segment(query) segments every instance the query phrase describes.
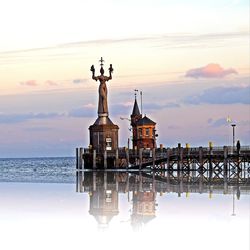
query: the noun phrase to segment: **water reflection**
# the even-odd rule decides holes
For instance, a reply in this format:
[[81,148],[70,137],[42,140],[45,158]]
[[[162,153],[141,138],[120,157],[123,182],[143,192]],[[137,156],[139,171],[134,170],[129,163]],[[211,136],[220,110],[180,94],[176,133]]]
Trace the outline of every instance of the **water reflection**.
[[87,192],[89,195],[89,214],[95,217],[99,230],[105,230],[108,226],[113,217],[119,214],[119,193],[127,193],[127,201],[131,203],[130,216],[130,222],[133,229],[137,231],[156,217],[156,209],[158,205],[156,201],[156,195],[163,196],[169,193],[175,193],[179,197],[185,195],[187,198],[194,193],[207,193],[210,200],[213,196],[213,194],[232,195],[232,215],[236,216],[235,199],[240,200],[241,194],[250,195],[250,174],[245,172],[226,172],[222,173],[210,172],[201,173],[196,171],[190,172],[172,172],[168,171],[160,172],[155,171],[149,172],[117,172],[95,171],[92,172],[76,171],[76,192]]

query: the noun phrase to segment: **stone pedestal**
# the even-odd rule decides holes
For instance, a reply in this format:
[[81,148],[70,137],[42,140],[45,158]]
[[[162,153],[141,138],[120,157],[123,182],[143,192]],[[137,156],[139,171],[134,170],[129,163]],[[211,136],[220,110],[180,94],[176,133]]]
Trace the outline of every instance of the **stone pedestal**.
[[93,150],[97,150],[95,151],[99,154],[102,154],[105,150],[109,151],[118,149],[118,133],[119,127],[116,125],[112,123],[107,114],[99,114],[99,116],[95,122],[94,124],[89,127],[90,135],[90,144]]

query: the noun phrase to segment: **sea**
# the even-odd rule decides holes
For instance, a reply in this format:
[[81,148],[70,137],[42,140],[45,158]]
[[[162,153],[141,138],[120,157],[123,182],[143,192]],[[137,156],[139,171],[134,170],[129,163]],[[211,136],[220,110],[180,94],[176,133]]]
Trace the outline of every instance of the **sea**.
[[231,172],[226,176],[220,171],[212,174],[196,172],[182,172],[140,171],[136,172],[116,171],[76,171],[74,157],[54,157],[50,158],[30,158],[0,159],[0,249],[6,250],[53,249],[99,249],[103,250],[124,249],[140,249],[144,250],[161,249],[177,250],[181,249],[204,250],[236,250],[250,250],[250,172],[242,173]]

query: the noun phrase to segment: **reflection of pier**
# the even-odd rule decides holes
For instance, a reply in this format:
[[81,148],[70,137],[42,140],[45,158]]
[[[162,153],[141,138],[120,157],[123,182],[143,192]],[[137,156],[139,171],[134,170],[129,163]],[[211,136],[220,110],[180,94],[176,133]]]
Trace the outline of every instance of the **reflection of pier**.
[[250,173],[233,171],[211,172],[207,172],[203,173],[198,171],[151,171],[125,172],[103,171],[77,171],[76,188],[77,192],[88,192],[90,197],[90,206],[89,213],[95,217],[100,228],[107,227],[112,218],[119,213],[119,193],[127,193],[128,197],[128,201],[132,201],[132,211],[130,217],[131,224],[135,230],[152,220],[156,215],[156,202],[157,192],[161,195],[168,193],[176,193],[180,198],[184,193],[187,198],[193,193],[208,193],[208,197],[212,198],[213,194],[234,195],[239,199],[241,194],[250,195]]
[[[235,150],[231,147],[212,147],[184,148],[180,146],[176,148],[166,148],[130,150],[125,148],[115,150],[115,151],[110,150],[100,154],[96,150],[82,149],[83,148],[77,149],[77,169],[84,169],[84,160],[87,160],[89,164],[90,160],[93,164],[91,165],[93,169],[98,168],[113,168],[142,169],[146,168],[174,170],[197,170],[201,171],[226,170],[236,169],[240,171],[250,171],[250,147],[243,147],[239,150]],[[98,161],[101,157],[102,167]]]

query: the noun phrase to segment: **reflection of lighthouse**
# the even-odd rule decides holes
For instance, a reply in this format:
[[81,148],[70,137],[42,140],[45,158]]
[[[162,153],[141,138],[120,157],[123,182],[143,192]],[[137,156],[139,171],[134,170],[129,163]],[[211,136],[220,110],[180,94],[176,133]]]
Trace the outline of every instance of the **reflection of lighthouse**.
[[155,198],[155,192],[151,191],[145,191],[141,192],[133,191],[133,209],[131,217],[131,223],[134,230],[138,230],[139,229],[150,221],[156,217],[155,214],[155,205],[156,207]]
[[[109,223],[113,217],[119,213],[118,208],[118,190],[116,190],[114,182],[114,174],[110,173],[102,173],[102,174],[95,176],[94,175],[92,179],[93,183],[93,189],[89,191],[90,197],[90,206],[89,213],[94,216],[98,223],[99,229],[103,229],[107,228]],[[92,173],[90,174],[96,175],[96,173]]]

